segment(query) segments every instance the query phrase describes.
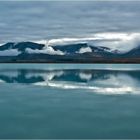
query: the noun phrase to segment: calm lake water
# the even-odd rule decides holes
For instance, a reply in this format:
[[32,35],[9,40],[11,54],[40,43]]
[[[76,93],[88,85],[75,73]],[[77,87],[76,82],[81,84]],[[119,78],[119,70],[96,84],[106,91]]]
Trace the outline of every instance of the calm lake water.
[[134,138],[140,138],[140,65],[108,64],[84,64],[86,65],[78,64],[1,64],[0,67],[0,138],[62,138]]

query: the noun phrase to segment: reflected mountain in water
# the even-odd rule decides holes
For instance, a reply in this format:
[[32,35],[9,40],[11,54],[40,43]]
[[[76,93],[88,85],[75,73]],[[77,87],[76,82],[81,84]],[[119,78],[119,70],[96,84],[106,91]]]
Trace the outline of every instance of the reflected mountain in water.
[[128,71],[108,70],[95,70],[90,69],[90,70],[73,69],[69,70],[68,69],[62,70],[64,69],[56,70],[48,70],[22,69],[1,69],[0,72],[0,83],[9,83],[28,84],[36,86],[41,86],[54,88],[65,89],[79,89],[88,90],[96,93],[107,94],[124,94],[129,93],[138,94],[140,91],[139,87],[140,83],[140,72],[139,70],[133,71]]

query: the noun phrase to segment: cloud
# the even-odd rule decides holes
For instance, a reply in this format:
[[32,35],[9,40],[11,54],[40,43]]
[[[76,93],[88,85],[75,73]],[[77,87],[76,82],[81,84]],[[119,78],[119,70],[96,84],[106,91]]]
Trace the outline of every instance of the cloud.
[[85,47],[87,48],[80,48],[79,52],[78,53],[82,54],[83,53],[92,52],[92,49],[89,47]]
[[43,54],[56,55],[62,55],[66,54],[64,53],[63,52],[59,50],[55,50],[50,46],[46,47],[45,48],[41,50],[37,49],[34,50],[34,49],[27,48],[26,51],[27,52],[32,54],[33,53],[38,53],[39,55],[39,53]]
[[0,51],[0,56],[17,56],[22,52],[20,52],[16,49],[10,49],[8,50]]
[[[47,40],[33,41],[37,43],[46,44],[46,42],[49,46],[58,45],[74,44],[79,43],[87,43],[89,45],[98,46],[102,46],[110,48],[112,50],[116,50],[116,49],[122,52],[126,52],[130,50],[139,46],[140,46],[140,33],[126,33],[110,32],[106,32],[104,33],[100,33],[94,34],[89,37],[79,38],[65,38],[53,39]],[[86,48],[81,48],[78,53],[92,52],[92,49],[89,47],[84,47]]]
[[105,32],[125,32],[127,33],[140,32],[139,26],[140,24],[140,10],[139,8],[140,2],[136,1],[131,2],[127,1],[104,1],[66,1],[68,2],[60,1],[30,1],[1,1],[0,6],[1,11],[0,14],[0,29],[1,34],[0,35],[0,42],[17,41],[35,40],[39,39],[68,38],[84,37],[86,36],[90,37],[91,34]]
[[110,48],[110,49],[114,50],[116,49],[121,51],[122,52],[126,52],[130,50],[139,46],[140,46],[140,33],[128,33],[130,34],[126,33],[104,33],[102,34],[97,34],[96,37],[101,37],[102,39],[102,40],[94,42],[95,45],[105,46]]

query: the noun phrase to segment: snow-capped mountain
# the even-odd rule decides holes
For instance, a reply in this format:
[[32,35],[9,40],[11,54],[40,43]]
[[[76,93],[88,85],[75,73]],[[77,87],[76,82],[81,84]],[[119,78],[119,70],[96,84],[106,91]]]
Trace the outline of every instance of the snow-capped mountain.
[[[9,51],[15,50],[20,53],[18,54],[26,53],[30,53],[28,54],[35,53],[40,53],[53,54],[53,52],[57,52],[57,51],[62,53],[66,55],[71,54],[76,54],[80,53],[80,54],[84,53],[95,52],[110,52],[110,49],[106,47],[97,47],[89,45],[87,44],[89,43],[79,43],[63,45],[59,45],[49,46],[48,44],[48,46],[44,44],[40,44],[32,42],[26,42],[14,43],[10,42],[12,43],[7,43],[1,46],[0,45],[0,49],[1,53],[2,51],[6,51],[10,50]],[[57,56],[57,53],[56,54]],[[59,53],[58,54],[59,56]]]
[[77,43],[53,45],[48,44],[44,44],[32,42],[24,42],[16,43],[10,42],[0,46],[0,62],[55,62],[73,62],[77,62],[81,63],[82,62],[86,63],[99,62],[103,62],[101,63],[108,62],[140,62],[140,47],[135,48],[131,50],[128,52],[123,53],[118,50],[112,50],[108,47],[102,46],[97,46],[89,44],[85,42]]

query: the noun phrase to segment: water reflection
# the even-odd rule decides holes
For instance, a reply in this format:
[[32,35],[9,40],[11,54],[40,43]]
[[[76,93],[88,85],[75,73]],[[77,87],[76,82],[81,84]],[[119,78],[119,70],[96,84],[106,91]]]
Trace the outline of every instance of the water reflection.
[[69,89],[78,89],[87,90],[98,93],[103,94],[138,94],[140,91],[139,84],[140,86],[140,71],[138,70],[134,71],[126,71],[110,70],[80,69],[70,69],[72,70],[66,69],[53,70],[29,69],[1,69],[0,72],[0,83],[14,83],[31,85],[38,86],[42,86],[54,88]]

